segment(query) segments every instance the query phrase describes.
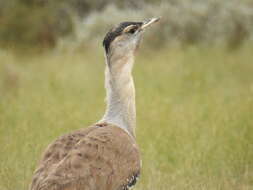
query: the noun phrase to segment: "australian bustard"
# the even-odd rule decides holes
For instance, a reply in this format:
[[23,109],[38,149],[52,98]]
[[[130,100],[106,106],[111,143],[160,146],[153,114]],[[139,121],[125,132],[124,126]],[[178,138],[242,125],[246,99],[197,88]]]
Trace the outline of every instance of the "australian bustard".
[[60,137],[49,146],[44,153],[37,169],[34,174],[30,188],[32,190],[126,190],[135,184],[140,172],[141,163],[139,150],[135,138],[136,113],[135,106],[135,90],[131,72],[134,62],[134,55],[140,42],[144,30],[149,26],[159,20],[158,18],[153,18],[142,22],[123,22],[109,31],[104,38],[103,45],[105,49],[106,68],[105,75],[105,84],[107,95],[107,107],[105,115],[99,122],[88,128],[82,129]]

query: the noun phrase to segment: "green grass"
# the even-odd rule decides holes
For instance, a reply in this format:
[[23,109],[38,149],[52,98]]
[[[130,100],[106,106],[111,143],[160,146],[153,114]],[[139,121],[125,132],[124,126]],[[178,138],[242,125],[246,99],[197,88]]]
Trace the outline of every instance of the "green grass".
[[[240,51],[228,52],[220,48],[189,48],[184,50],[174,49],[162,49],[157,53],[142,49],[137,58],[134,73],[137,95],[137,140],[141,148],[143,163],[142,175],[135,189],[139,190],[248,190],[253,189],[253,61],[252,46],[245,46]],[[104,74],[103,53],[99,50],[99,56],[95,55],[92,50],[82,53],[54,53],[46,55],[17,57],[7,52],[0,52],[0,190],[27,190],[37,162],[46,146],[57,137],[61,135],[82,127],[86,127],[100,119],[105,108],[104,98],[105,94],[103,86]]]

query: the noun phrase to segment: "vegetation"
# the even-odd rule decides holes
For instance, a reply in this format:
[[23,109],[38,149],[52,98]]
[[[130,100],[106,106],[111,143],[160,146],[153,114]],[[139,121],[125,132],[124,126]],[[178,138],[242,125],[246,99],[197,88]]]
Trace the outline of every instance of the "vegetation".
[[[137,99],[137,118],[138,122],[137,139],[142,151],[143,166],[142,175],[136,188],[138,190],[168,189],[187,190],[248,190],[253,189],[253,123],[252,119],[253,105],[253,58],[251,45],[246,45],[232,53],[221,48],[199,48],[192,46],[185,49],[167,48],[162,49],[158,52],[141,49],[138,55],[134,74],[136,83]],[[44,55],[18,57],[6,51],[0,52],[0,145],[0,190],[27,190],[36,164],[42,152],[50,142],[61,135],[82,127],[86,127],[97,121],[102,115],[105,108],[104,102],[103,73],[104,66],[102,49],[98,52],[91,49],[77,54],[56,52]]]
[[161,22],[153,29],[148,38],[148,43],[151,47],[172,46],[177,45],[185,47],[185,46],[198,44],[210,46],[210,45],[225,44],[230,49],[235,49],[240,47],[245,41],[253,40],[253,4],[246,1],[228,0],[218,1],[208,0],[204,1],[192,0],[186,1],[181,0],[177,1],[167,1],[161,4],[144,4],[139,10],[127,9],[122,10],[113,5],[107,6],[103,11],[95,12],[86,17],[83,22],[79,24],[76,31],[79,37],[79,42],[83,43],[85,41],[92,39],[100,39],[109,26],[122,21],[123,20],[143,20],[141,19],[157,16],[161,16],[162,18]]
[[[138,0],[128,0],[124,1],[114,0],[101,1],[75,0],[0,0],[0,141],[2,145],[0,151],[0,190],[27,190],[33,172],[41,154],[48,144],[61,135],[82,127],[86,127],[100,119],[105,108],[104,101],[105,92],[103,86],[104,74],[103,54],[101,46],[97,54],[98,44],[111,26],[126,20],[141,20],[149,17],[162,16],[162,21],[146,34],[144,47],[138,55],[136,67],[134,71],[137,95],[137,115],[138,122],[137,139],[142,151],[143,165],[142,175],[136,189],[141,190],[167,189],[186,190],[253,190],[253,123],[252,119],[253,105],[253,59],[251,42],[253,38],[253,5],[251,0],[224,0],[220,1],[208,0]],[[50,50],[41,54],[30,54],[31,50]],[[22,50],[23,55],[11,54],[9,50]]]
[[208,0],[170,0],[166,1],[158,0],[141,0],[137,1],[131,0],[122,1],[116,0],[109,0],[105,1],[97,0],[92,1],[84,0],[55,0],[51,1],[47,0],[0,0],[0,48],[20,48],[20,49],[37,47],[46,49],[64,45],[69,48],[83,47],[83,44],[93,44],[100,40],[109,27],[125,20],[142,20],[147,17],[162,16],[162,21],[150,35],[149,45],[153,47],[158,47],[177,44],[184,46],[199,44],[225,44],[231,49],[235,49],[239,47],[246,41],[253,39],[253,5],[251,0],[224,0],[220,1]]

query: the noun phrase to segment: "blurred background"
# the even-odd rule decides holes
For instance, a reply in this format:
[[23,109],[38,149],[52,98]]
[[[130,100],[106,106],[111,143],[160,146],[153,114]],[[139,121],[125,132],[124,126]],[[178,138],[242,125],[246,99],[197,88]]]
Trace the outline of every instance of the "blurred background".
[[113,26],[123,21],[139,21],[147,18],[161,16],[162,20],[147,31],[137,57],[134,72],[137,95],[137,140],[142,152],[143,166],[142,175],[137,185],[136,190],[173,189],[182,190],[253,190],[253,38],[253,0],[247,0],[111,0],[7,0],[0,0],[0,170],[0,190],[23,190],[28,189],[32,174],[43,150],[56,138],[61,135],[82,127],[87,127],[101,118],[105,109],[104,73],[104,61],[102,43],[105,33]]
[[125,20],[138,20],[155,16],[163,16],[162,24],[153,29],[152,33],[156,38],[152,37],[152,40],[147,40],[150,46],[160,47],[164,46],[177,44],[184,45],[200,44],[211,45],[223,43],[231,48],[239,48],[245,41],[252,40],[253,32],[253,4],[252,0],[224,0],[220,1],[212,0],[139,0],[140,1],[128,0],[124,1],[112,0],[105,1],[99,0],[92,1],[84,0],[7,0],[9,1],[0,0],[0,36],[1,48],[57,48],[63,47],[73,48],[89,46],[90,44],[101,40],[105,33],[111,26],[116,24]]

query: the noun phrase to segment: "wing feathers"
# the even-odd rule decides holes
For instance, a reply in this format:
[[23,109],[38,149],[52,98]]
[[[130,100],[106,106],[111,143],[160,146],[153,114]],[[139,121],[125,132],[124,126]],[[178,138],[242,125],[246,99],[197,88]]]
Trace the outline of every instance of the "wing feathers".
[[[61,137],[48,147],[39,166],[34,175],[33,182],[31,186],[31,190],[109,190],[113,190],[134,185],[136,182],[136,178],[140,170],[140,155],[135,141],[123,130],[115,126],[107,124],[102,126],[93,126],[85,130],[81,130],[65,136]],[[133,177],[129,179],[129,176],[135,176]]]

